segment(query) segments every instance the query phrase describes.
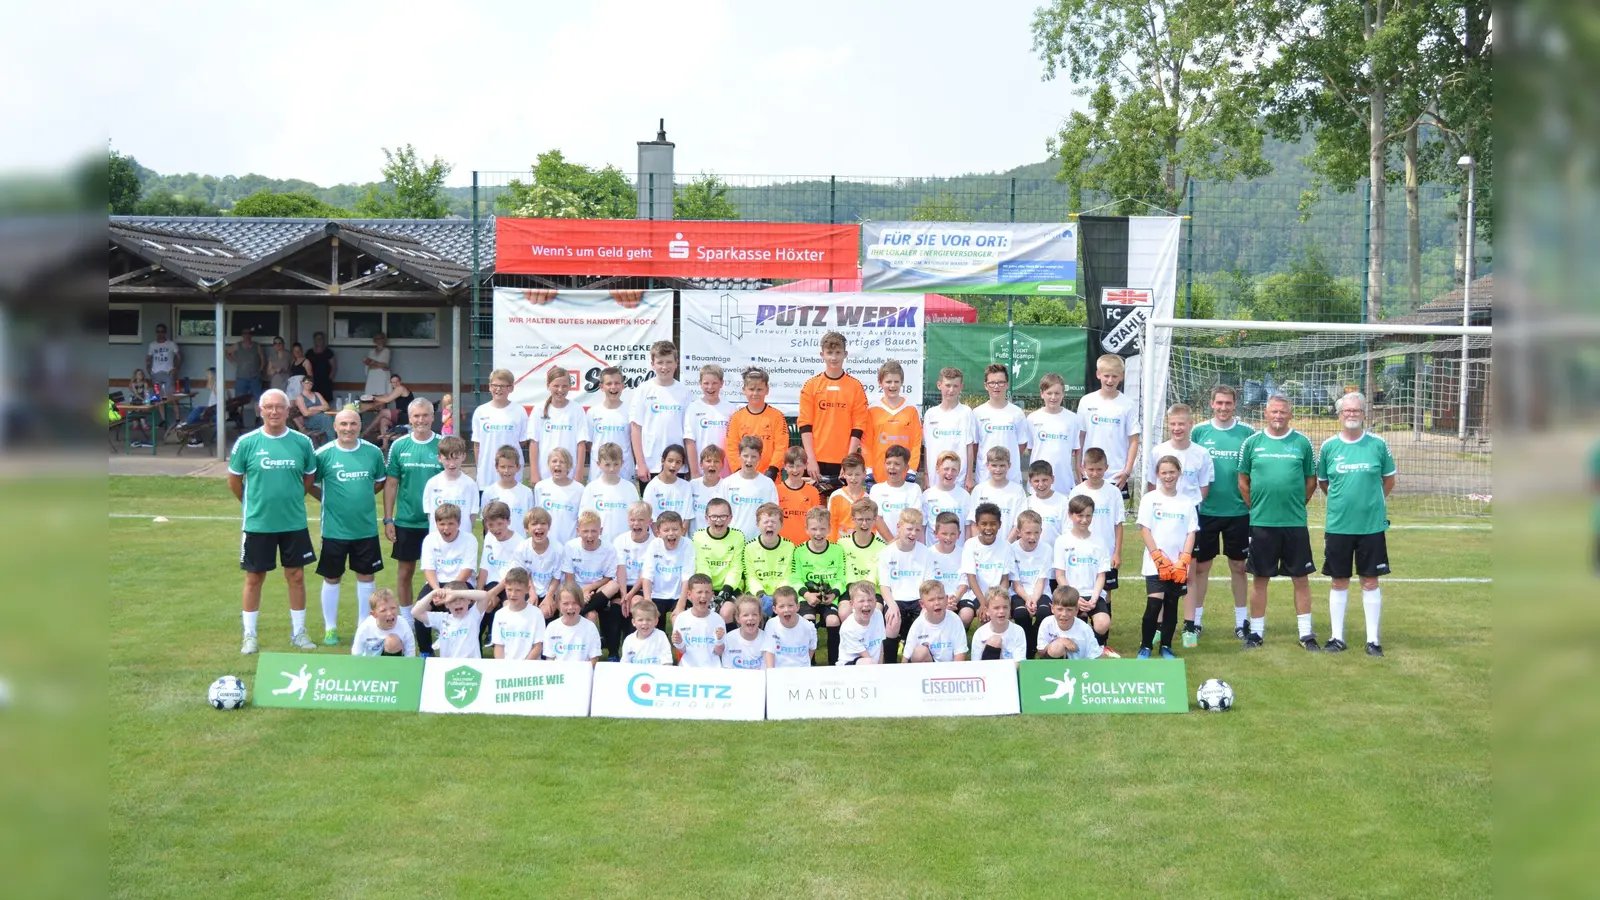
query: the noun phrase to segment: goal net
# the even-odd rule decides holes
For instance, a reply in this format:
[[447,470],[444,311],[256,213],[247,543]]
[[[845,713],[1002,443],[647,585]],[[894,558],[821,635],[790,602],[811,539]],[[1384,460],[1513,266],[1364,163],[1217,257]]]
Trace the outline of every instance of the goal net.
[[[1391,516],[1436,519],[1489,514],[1492,491],[1492,424],[1491,328],[1402,325],[1349,325],[1223,321],[1151,320],[1146,339],[1169,353],[1166,378],[1152,377],[1162,403],[1145,402],[1146,439],[1151,445],[1166,438],[1164,409],[1177,402],[1191,406],[1198,424],[1210,416],[1211,386],[1228,383],[1238,391],[1238,417],[1259,429],[1263,409],[1270,396],[1283,395],[1293,405],[1292,427],[1307,435],[1315,448],[1339,430],[1333,404],[1348,391],[1360,391],[1368,400],[1368,430],[1385,439],[1397,464],[1397,483],[1390,501]],[[1319,493],[1311,505],[1325,506],[1325,496]]]

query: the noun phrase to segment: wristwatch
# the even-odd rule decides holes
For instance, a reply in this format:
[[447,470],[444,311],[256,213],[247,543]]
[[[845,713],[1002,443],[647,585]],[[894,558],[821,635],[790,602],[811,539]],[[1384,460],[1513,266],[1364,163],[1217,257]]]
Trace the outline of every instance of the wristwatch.
[[383,524],[394,524],[395,520],[392,518],[383,518]]

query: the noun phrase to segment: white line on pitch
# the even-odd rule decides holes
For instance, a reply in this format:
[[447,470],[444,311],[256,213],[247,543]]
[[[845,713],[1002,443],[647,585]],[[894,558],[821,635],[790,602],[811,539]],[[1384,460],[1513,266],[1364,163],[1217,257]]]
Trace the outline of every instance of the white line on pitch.
[[[1407,583],[1424,584],[1492,584],[1494,579],[1486,577],[1414,578],[1383,576],[1380,580],[1381,584]],[[1226,582],[1231,579],[1227,576],[1213,575],[1208,580],[1212,582]],[[1309,578],[1318,581],[1331,581],[1327,576],[1315,575]]]

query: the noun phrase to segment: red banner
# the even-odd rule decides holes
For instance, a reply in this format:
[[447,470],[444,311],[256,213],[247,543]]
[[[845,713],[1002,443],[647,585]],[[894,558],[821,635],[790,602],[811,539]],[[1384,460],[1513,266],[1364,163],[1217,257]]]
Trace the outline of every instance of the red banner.
[[860,237],[859,226],[728,221],[685,221],[498,218],[496,222],[496,272],[529,274],[620,275],[690,278],[856,278]]

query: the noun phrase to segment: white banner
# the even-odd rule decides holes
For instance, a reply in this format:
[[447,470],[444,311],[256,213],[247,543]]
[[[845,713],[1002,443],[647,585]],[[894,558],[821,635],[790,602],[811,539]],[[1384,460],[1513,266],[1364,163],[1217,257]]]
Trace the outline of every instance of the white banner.
[[[1180,244],[1181,220],[1175,217],[1147,217],[1133,216],[1128,218],[1128,285],[1150,288],[1152,306],[1146,315],[1165,319],[1174,315],[1177,284],[1177,264]],[[1143,435],[1140,454],[1164,440],[1165,400],[1171,352],[1171,331],[1156,334],[1154,346],[1141,348],[1141,355],[1128,358],[1124,391],[1141,402]],[[1144,341],[1142,321],[1136,339],[1141,346]],[[1142,461],[1137,471],[1144,471]]]
[[430,658],[425,661],[420,710],[426,713],[475,713],[530,716],[560,716],[583,717],[588,715],[593,667],[585,663],[550,662],[515,660]]
[[516,382],[511,401],[530,407],[541,406],[547,396],[546,371],[557,364],[573,373],[573,389],[568,398],[584,408],[600,400],[599,372],[610,365],[620,368],[630,389],[651,375],[648,354],[650,343],[673,338],[673,292],[669,290],[643,291],[560,291],[495,288],[493,299],[493,367],[510,370]]
[[861,381],[870,399],[878,395],[877,370],[888,359],[900,362],[906,374],[902,393],[914,403],[921,404],[925,317],[923,294],[803,293],[750,291],[682,291],[680,324],[682,361],[680,378],[687,384],[698,385],[698,369],[705,363],[719,363],[727,373],[724,398],[740,404],[740,371],[753,365],[766,369],[772,379],[768,401],[790,417],[797,414],[802,385],[823,370],[820,347],[822,335],[835,330],[847,339],[846,370]]
[[634,665],[619,663],[598,663],[595,668],[590,714],[600,717],[758,721],[764,719],[766,670],[745,670]]
[[767,719],[775,720],[814,718],[853,718],[1010,715],[1020,713],[1016,662],[1003,660],[965,662],[768,669],[767,674]]

